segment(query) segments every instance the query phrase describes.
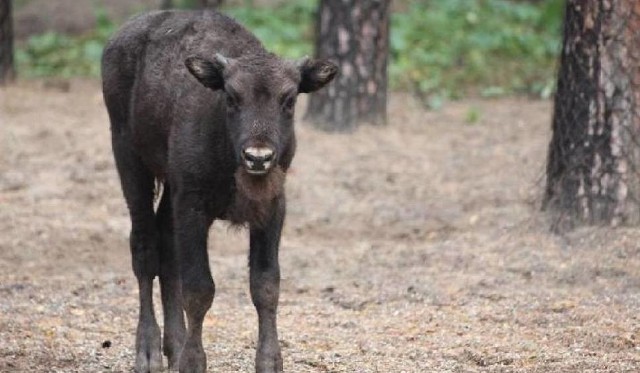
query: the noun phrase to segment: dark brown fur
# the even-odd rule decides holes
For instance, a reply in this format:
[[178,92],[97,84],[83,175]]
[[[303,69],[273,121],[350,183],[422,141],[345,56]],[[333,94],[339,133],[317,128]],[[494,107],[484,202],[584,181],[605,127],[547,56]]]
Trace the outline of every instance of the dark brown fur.
[[263,177],[257,177],[249,174],[241,168],[238,168],[234,175],[236,186],[236,191],[233,202],[225,215],[225,219],[236,225],[244,225],[264,227],[269,217],[273,210],[273,205],[278,197],[284,196],[285,173],[281,167],[278,166]]
[[[277,338],[276,315],[280,274],[278,260],[279,241],[285,214],[284,180],[296,148],[293,121],[295,100],[298,94],[314,91],[328,83],[338,71],[333,63],[318,60],[286,61],[267,51],[251,33],[233,20],[214,11],[194,12],[167,11],[144,14],[128,21],[105,46],[102,68],[104,98],[110,117],[113,150],[132,224],[130,240],[133,268],[140,289],[140,315],[136,336],[136,371],[145,373],[162,371],[161,345],[171,367],[179,367],[181,372],[205,372],[206,360],[201,338],[203,319],[214,298],[215,287],[209,266],[207,247],[208,229],[216,218],[248,226],[250,230],[249,264],[251,296],[260,320],[259,340],[256,355],[256,371],[263,373],[282,372],[282,360]],[[153,309],[153,279],[160,276],[165,331],[162,339]],[[162,180],[164,188],[157,211],[153,207],[155,180]],[[267,149],[268,153],[253,151],[257,158],[248,161],[249,149]],[[250,166],[253,172],[269,172],[263,176],[248,175]],[[189,321],[186,330],[183,309]]]

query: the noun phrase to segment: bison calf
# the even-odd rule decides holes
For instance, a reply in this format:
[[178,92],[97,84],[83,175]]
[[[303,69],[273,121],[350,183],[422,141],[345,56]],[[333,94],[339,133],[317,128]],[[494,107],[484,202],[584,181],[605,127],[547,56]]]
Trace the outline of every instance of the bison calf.
[[[331,81],[338,70],[332,62],[316,60],[287,61],[268,52],[252,34],[233,20],[216,12],[159,11],[137,16],[124,25],[106,45],[102,62],[103,95],[110,118],[113,151],[132,225],[130,237],[133,270],[138,281],[140,306],[136,340],[135,371],[140,372],[162,371],[161,334],[154,314],[152,298],[153,278],[159,275],[164,316],[163,351],[171,368],[178,367],[180,372],[205,372],[206,359],[202,344],[202,322],[213,301],[215,289],[208,262],[207,245],[208,228],[216,218],[248,226],[250,230],[250,293],[258,315],[259,335],[255,362],[257,372],[282,372],[282,360],[277,336],[276,317],[280,279],[278,249],[285,212],[284,178],[295,152],[293,117],[297,94],[315,91]],[[162,183],[163,189],[158,208],[154,211],[155,183]]]

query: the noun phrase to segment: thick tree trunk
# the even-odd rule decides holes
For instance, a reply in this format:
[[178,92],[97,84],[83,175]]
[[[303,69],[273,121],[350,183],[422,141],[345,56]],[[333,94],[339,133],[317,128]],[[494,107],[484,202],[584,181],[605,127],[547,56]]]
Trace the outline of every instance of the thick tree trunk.
[[544,207],[550,207],[556,215],[556,229],[570,228],[578,224],[597,224],[602,225],[637,224],[640,220],[640,5],[637,0],[567,0],[563,43],[553,119],[553,134],[549,149],[547,164],[547,182]]
[[339,65],[340,72],[337,78],[326,88],[311,95],[307,113],[307,117],[320,128],[335,131],[351,131],[361,122],[380,124],[386,124],[387,80],[387,72],[389,41],[389,26],[390,0],[321,0],[317,18],[316,39],[316,57],[321,58],[330,58]]
[[13,28],[12,21],[11,0],[0,0],[0,85],[3,85],[14,80],[15,78],[15,71],[13,53]]

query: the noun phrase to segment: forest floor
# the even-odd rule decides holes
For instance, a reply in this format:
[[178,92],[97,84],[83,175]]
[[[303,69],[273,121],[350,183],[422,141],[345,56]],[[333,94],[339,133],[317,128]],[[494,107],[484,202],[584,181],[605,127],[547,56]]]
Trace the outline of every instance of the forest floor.
[[[425,111],[406,95],[393,94],[390,105],[389,127],[363,127],[353,135],[322,134],[300,120],[297,126],[299,149],[287,182],[289,212],[281,247],[282,287],[278,322],[286,372],[640,372],[640,229],[583,228],[561,236],[549,233],[550,221],[539,211],[551,107],[550,102],[516,99],[452,102],[439,111]],[[137,318],[137,285],[131,270],[128,242],[129,222],[112,159],[107,118],[97,81],[73,80],[69,86],[26,81],[0,91],[0,372],[130,372],[134,363],[134,334]],[[204,342],[210,372],[252,372],[257,327],[255,313],[248,293],[247,234],[216,223],[210,237],[210,260],[217,287],[215,303],[205,319]]]

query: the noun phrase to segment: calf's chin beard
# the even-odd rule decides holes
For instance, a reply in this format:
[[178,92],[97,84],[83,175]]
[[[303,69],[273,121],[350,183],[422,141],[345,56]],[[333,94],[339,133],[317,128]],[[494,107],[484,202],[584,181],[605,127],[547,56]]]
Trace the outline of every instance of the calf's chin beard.
[[234,177],[236,182],[237,192],[246,198],[253,201],[271,201],[283,193],[286,174],[280,166],[276,166],[265,174],[257,175],[253,175],[246,171],[243,167],[239,167],[235,172]]
[[227,217],[234,224],[243,225],[248,224],[254,227],[264,227],[274,212],[275,204],[277,198],[283,195],[286,173],[280,166],[276,166],[267,173],[263,175],[250,175],[243,167],[239,167],[234,174],[236,189],[234,200]]

